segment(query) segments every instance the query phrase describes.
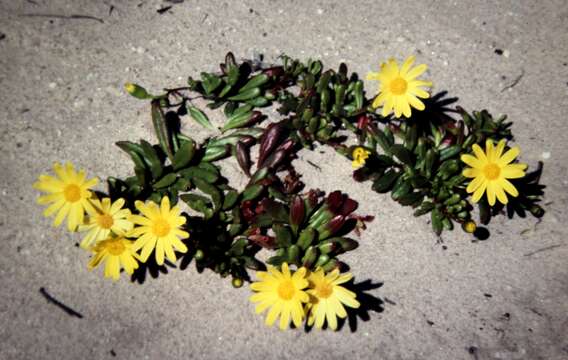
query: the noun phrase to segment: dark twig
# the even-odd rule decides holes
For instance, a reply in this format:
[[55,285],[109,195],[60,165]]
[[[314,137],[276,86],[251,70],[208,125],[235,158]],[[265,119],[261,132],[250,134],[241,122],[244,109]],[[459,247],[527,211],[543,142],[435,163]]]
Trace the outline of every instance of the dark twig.
[[553,245],[545,247],[529,253],[523,255],[526,257],[528,257],[536,254],[542,252],[554,249],[563,246],[562,244],[555,244],[557,245]]
[[32,14],[21,14],[18,16],[25,17],[44,17],[49,18],[70,19],[82,19],[93,20],[97,21],[101,23],[105,22],[101,19],[93,16],[87,15],[80,15],[76,14],[70,15],[46,14],[36,14],[30,13]]
[[41,287],[39,291],[47,300],[49,302],[57,306],[67,313],[68,314],[79,318],[83,318],[83,315],[64,304],[59,301],[49,294],[45,288]]
[[525,74],[525,73],[524,69],[521,69],[521,74],[510,84],[504,87],[501,91],[502,92],[503,92],[508,89],[512,88],[518,84]]
[[309,160],[307,160],[308,165],[309,164],[320,171],[322,170],[322,168],[316,164]]
[[160,15],[165,13],[169,11],[172,7],[173,6],[165,6],[167,7],[163,7],[157,10],[157,13],[160,14]]

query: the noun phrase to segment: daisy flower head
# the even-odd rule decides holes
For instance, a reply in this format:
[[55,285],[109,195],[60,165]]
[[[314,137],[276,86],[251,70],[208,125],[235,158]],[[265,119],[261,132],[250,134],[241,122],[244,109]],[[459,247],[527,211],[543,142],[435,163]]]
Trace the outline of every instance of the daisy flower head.
[[315,323],[316,327],[321,329],[326,319],[327,325],[333,330],[337,330],[337,317],[344,319],[347,315],[344,305],[351,308],[357,308],[361,305],[356,299],[356,294],[340,285],[352,279],[352,274],[346,274],[340,275],[339,269],[336,269],[326,275],[321,268],[310,274],[308,278],[310,289],[307,291],[310,296],[310,302],[306,305],[309,312],[308,319],[308,325],[311,326]]
[[279,327],[282,331],[289,327],[290,318],[296,327],[300,326],[304,317],[303,303],[308,302],[309,298],[304,289],[309,285],[306,276],[307,269],[303,267],[292,273],[287,263],[282,263],[282,272],[272,266],[268,266],[268,272],[260,271],[256,274],[261,281],[251,283],[251,289],[257,292],[249,298],[253,303],[257,303],[256,308],[256,313],[259,314],[270,308],[265,322],[268,326],[272,326],[278,317],[280,316]]
[[422,88],[425,87],[431,87],[433,82],[416,79],[427,70],[427,65],[422,64],[412,68],[415,58],[414,56],[409,56],[400,68],[395,60],[391,58],[386,63],[380,64],[380,72],[371,72],[367,74],[367,80],[376,80],[380,82],[379,92],[371,105],[375,108],[382,106],[382,116],[385,117],[394,111],[395,117],[399,118],[403,115],[408,118],[411,116],[411,107],[420,111],[424,110],[425,104],[418,98],[429,98],[430,94]]
[[135,207],[142,215],[131,215],[129,218],[134,224],[139,225],[129,232],[128,236],[137,238],[134,245],[136,251],[142,249],[141,254],[141,261],[146,262],[152,252],[155,250],[155,258],[158,265],[163,265],[165,256],[171,263],[177,260],[174,250],[183,253],[187,252],[189,248],[179,239],[185,239],[189,237],[189,233],[179,228],[186,222],[186,218],[180,215],[180,210],[179,206],[170,207],[170,201],[168,197],[164,196],[161,201],[160,206],[151,201],[147,203],[140,201],[135,201]]
[[352,167],[354,168],[358,168],[364,165],[370,154],[370,151],[365,149],[365,148],[358,146],[353,149],[352,154]]
[[64,165],[56,162],[53,167],[56,177],[44,174],[40,175],[38,181],[33,184],[34,188],[48,194],[40,196],[37,202],[42,205],[50,204],[44,211],[43,216],[48,217],[55,215],[53,225],[58,226],[67,218],[68,231],[75,231],[80,224],[84,221],[85,210],[91,207],[89,200],[92,196],[90,189],[98,183],[97,178],[87,180],[85,171],[82,169],[77,172],[71,163],[68,162]]
[[124,208],[125,200],[121,198],[112,203],[110,198],[104,198],[101,200],[94,198],[90,200],[92,207],[86,209],[88,216],[85,224],[79,226],[79,232],[88,232],[80,244],[82,248],[87,249],[97,242],[108,238],[111,232],[117,235],[123,235],[133,228],[133,223],[128,218],[130,215],[130,210]]
[[90,271],[91,270],[98,266],[101,262],[105,262],[104,277],[111,278],[115,281],[119,279],[121,267],[130,275],[139,267],[137,259],[138,256],[133,248],[133,241],[129,240],[122,236],[111,237],[99,242],[92,247],[94,255],[88,265]]
[[472,201],[477,203],[485,192],[489,205],[493,206],[497,200],[505,205],[509,202],[506,193],[514,197],[518,196],[518,191],[512,183],[507,179],[513,179],[525,177],[526,164],[516,163],[512,163],[521,151],[518,147],[514,147],[503,153],[506,144],[506,140],[500,140],[496,147],[491,139],[487,139],[486,144],[485,153],[477,143],[472,146],[474,155],[468,154],[461,155],[461,160],[470,167],[463,170],[463,176],[474,179],[469,184],[465,190],[469,193],[473,193]]

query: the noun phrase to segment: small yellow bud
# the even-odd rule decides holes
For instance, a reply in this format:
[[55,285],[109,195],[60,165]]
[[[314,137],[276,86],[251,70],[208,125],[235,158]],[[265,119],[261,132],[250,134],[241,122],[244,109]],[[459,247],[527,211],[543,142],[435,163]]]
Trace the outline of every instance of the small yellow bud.
[[129,82],[126,82],[124,86],[125,89],[128,93],[133,94],[136,90],[136,85]]
[[477,227],[475,222],[470,220],[462,224],[462,228],[465,232],[470,233],[472,233],[476,231]]
[[236,288],[238,288],[242,287],[243,283],[243,280],[239,278],[233,278],[232,281],[232,286]]
[[131,95],[136,98],[141,99],[148,99],[154,97],[148,93],[145,88],[133,83],[128,82],[124,84],[124,89]]

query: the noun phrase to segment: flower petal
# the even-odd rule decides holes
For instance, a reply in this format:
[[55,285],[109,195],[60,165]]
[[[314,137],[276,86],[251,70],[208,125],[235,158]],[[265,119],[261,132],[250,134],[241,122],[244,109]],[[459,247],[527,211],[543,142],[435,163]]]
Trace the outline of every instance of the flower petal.
[[497,162],[499,165],[504,166],[508,164],[514,160],[520,153],[520,148],[516,146],[507,151]]
[[509,181],[505,179],[502,179],[500,182],[501,185],[505,191],[511,195],[511,196],[516,197],[519,195],[518,191],[513,184]]
[[415,67],[408,72],[405,77],[407,81],[408,80],[412,80],[423,74],[428,68],[426,64],[422,64]]

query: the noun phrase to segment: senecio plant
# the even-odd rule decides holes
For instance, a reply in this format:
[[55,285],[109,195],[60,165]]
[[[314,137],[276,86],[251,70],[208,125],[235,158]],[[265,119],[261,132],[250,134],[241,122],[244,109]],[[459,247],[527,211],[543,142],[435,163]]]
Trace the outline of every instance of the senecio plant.
[[[126,84],[125,89],[133,97],[150,101],[153,126],[159,142],[155,145],[143,140],[117,142],[118,147],[128,154],[134,165],[134,174],[126,178],[107,178],[107,193],[92,190],[99,183],[69,163],[53,165],[55,176],[41,175],[33,187],[44,193],[37,201],[46,206],[44,216],[54,216],[55,227],[67,220],[67,230],[84,234],[80,246],[91,252],[90,270],[104,263],[104,276],[118,280],[121,270],[133,276],[144,267],[175,263],[181,257],[194,261],[198,271],[208,268],[225,277],[230,276],[235,288],[250,280],[249,271],[256,271],[252,298],[258,314],[267,310],[266,324],[271,325],[279,318],[279,329],[305,324],[335,329],[348,310],[360,307],[356,292],[349,289],[352,276],[338,256],[359,246],[349,233],[359,233],[373,217],[354,214],[359,204],[339,190],[326,194],[317,189],[306,190],[291,162],[300,150],[328,145],[352,162],[354,181],[369,181],[377,193],[388,193],[397,203],[414,208],[414,216],[430,214],[433,231],[438,235],[458,224],[469,234],[477,231],[473,213],[476,204],[483,225],[506,208],[508,214],[543,216],[544,211],[538,204],[545,188],[539,184],[540,169],[527,175],[527,166],[517,162],[520,148],[508,146],[513,137],[505,117],[495,119],[486,111],[468,113],[442,94],[430,96],[431,81],[419,80],[427,65],[413,66],[414,57],[407,58],[400,67],[393,58],[380,65],[379,71],[369,73],[366,79],[379,81],[378,96],[367,99],[363,81],[342,63],[337,71],[324,68],[320,61],[301,62],[282,55],[282,65],[266,66],[249,60],[238,64],[230,52],[217,73],[202,72],[199,79],[189,78],[187,87],[167,89],[155,96],[139,85]],[[234,156],[248,181],[243,189],[233,188],[222,174],[222,159]],[[190,118],[215,134],[200,143],[180,131],[180,123]],[[197,97],[206,100],[210,109],[222,108],[227,121],[217,129],[193,102]],[[269,119],[264,109],[275,105],[281,119]]]

